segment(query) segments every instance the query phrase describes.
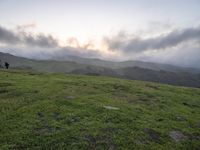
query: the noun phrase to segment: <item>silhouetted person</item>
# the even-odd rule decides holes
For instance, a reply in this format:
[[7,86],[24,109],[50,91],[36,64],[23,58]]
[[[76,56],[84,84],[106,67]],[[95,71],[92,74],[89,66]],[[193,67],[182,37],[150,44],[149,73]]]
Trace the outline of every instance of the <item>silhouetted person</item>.
[[1,60],[0,61],[0,68],[3,68]]
[[7,70],[9,67],[9,63],[5,62],[5,66]]

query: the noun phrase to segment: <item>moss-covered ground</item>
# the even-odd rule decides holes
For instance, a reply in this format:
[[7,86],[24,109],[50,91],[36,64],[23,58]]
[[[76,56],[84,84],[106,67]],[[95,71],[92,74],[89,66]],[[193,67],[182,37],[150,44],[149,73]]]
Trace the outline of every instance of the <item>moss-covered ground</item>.
[[43,74],[31,72],[12,70],[8,71],[0,70],[0,150],[9,149],[67,149],[72,150],[87,149],[118,150],[146,149],[159,150],[164,149],[168,150],[174,149],[200,149],[200,89],[180,87],[148,82],[135,81],[105,77],[57,74]]

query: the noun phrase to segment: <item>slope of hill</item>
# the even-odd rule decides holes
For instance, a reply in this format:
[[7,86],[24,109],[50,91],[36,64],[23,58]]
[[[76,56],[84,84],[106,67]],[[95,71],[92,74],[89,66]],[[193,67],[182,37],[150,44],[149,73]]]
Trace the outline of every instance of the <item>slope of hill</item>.
[[98,67],[90,65],[83,64],[79,64],[75,62],[69,61],[65,61],[47,60],[34,60],[25,58],[12,55],[11,54],[3,53],[0,52],[0,60],[2,60],[2,62],[6,61],[10,63],[11,68],[26,69],[38,71],[42,72],[57,73],[69,73],[75,70],[82,69],[87,69],[88,67],[93,68],[97,70],[100,69],[101,71],[102,67]]
[[12,70],[6,71],[0,69],[0,149],[69,149],[71,150],[84,149],[161,149],[165,150],[172,149],[189,149],[199,149],[200,145],[200,89],[179,87],[153,83],[149,82],[135,81],[105,77],[56,74],[45,74]]
[[200,89],[200,74],[192,74],[185,72],[171,72],[162,70],[158,71],[136,67],[129,67],[127,68],[122,68],[117,70],[120,75],[124,78],[136,80],[149,81],[154,82],[165,83],[173,85],[187,86],[192,87],[199,87]]
[[186,68],[172,65],[166,64],[154,63],[150,62],[136,61],[130,61],[116,62],[108,61],[97,59],[87,58],[83,58],[75,56],[68,56],[64,55],[63,57],[52,57],[52,60],[61,61],[72,61],[80,64],[84,64],[96,66],[104,67],[112,69],[117,69],[131,67],[137,67],[154,70],[157,71],[163,70],[173,72],[183,72],[196,73],[200,73],[200,69],[198,68]]
[[[73,61],[67,61],[45,60],[33,60],[15,56],[8,54],[0,53],[0,60],[4,61],[8,61],[11,65],[12,68],[24,69],[29,70],[33,70],[41,72],[56,73],[71,73],[75,74],[96,75],[107,76],[124,78],[137,80],[150,81],[170,84],[174,85],[178,85],[194,87],[200,87],[200,74],[194,73],[189,73],[191,72],[186,70],[189,68],[184,68],[174,67],[166,65],[150,63],[138,62],[122,62],[117,64],[122,64],[124,65],[113,66],[109,66],[114,62],[109,63],[105,61],[92,59],[85,59],[83,58],[79,60],[88,60],[88,62],[82,63],[84,62],[77,63],[76,59]],[[106,63],[108,63],[108,67],[103,67]],[[131,66],[132,63],[132,67],[121,67],[124,66]],[[92,65],[89,65],[90,60],[91,62]],[[191,71],[196,73],[196,70]],[[155,68],[153,69],[146,69],[148,68]],[[140,67],[134,67],[135,66],[142,66]],[[75,58],[74,56],[70,58]],[[162,68],[165,70],[160,70]],[[98,64],[99,61],[99,67]],[[104,65],[101,64],[104,63]]]

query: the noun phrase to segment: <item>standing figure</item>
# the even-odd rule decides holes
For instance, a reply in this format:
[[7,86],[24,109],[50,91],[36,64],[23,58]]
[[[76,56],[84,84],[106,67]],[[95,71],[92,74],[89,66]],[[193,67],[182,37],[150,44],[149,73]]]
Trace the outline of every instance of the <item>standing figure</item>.
[[9,63],[5,62],[5,66],[7,70],[9,67]]
[[0,61],[0,68],[3,68],[1,60]]

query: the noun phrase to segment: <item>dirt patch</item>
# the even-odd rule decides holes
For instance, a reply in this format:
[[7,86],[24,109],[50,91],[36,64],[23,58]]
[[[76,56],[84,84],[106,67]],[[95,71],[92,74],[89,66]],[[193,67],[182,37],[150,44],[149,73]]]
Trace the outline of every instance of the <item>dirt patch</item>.
[[117,133],[121,131],[122,130],[118,128],[108,127],[107,128],[103,128],[102,131],[103,132],[105,132],[107,134],[113,134]]
[[64,119],[64,117],[62,117],[60,113],[56,112],[53,113],[53,117],[56,121],[60,121]]
[[138,99],[139,98],[135,95],[128,93],[117,92],[113,92],[112,95],[112,99],[114,100],[125,101],[131,104],[134,103],[136,103]]
[[138,95],[140,101],[148,102],[152,102],[157,100],[156,99],[155,95],[151,94],[144,94],[146,95],[142,94],[144,95]]
[[175,131],[171,131],[169,134],[169,135],[174,141],[178,143],[179,142],[181,142],[187,139],[187,138],[181,131],[173,130]]
[[41,126],[35,129],[37,132],[37,133],[41,133],[39,134],[44,133],[52,133],[54,129],[52,129],[54,128],[50,126],[45,118],[44,114],[40,112],[37,113],[39,119],[41,123]]
[[113,89],[118,90],[125,91],[123,90],[128,90],[129,89],[128,86],[121,85],[119,84],[115,84],[114,86],[113,84]]
[[147,128],[145,129],[144,130],[147,135],[148,135],[151,140],[155,142],[159,142],[160,140],[160,133],[152,129]]
[[146,84],[145,86],[148,88],[158,90],[160,88],[158,86],[150,85]]
[[88,143],[89,141],[90,147],[96,148],[95,147],[96,143],[96,139],[91,135],[90,134],[86,134],[84,137],[84,141],[85,139]]
[[85,134],[87,135],[84,135],[84,140],[86,140],[89,144],[88,150],[89,149],[102,149],[101,145],[102,147],[102,145],[106,145],[107,148],[105,149],[112,150],[116,150],[117,148],[116,143],[115,145],[111,137],[107,136],[102,136],[98,135],[95,137],[89,134]]

